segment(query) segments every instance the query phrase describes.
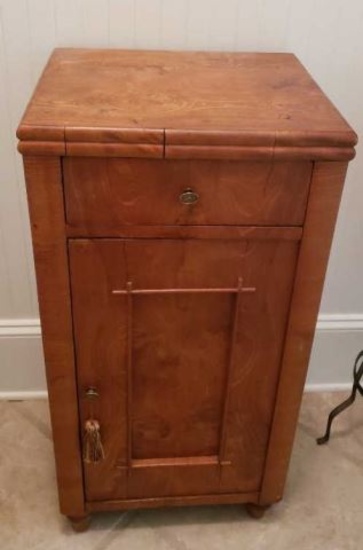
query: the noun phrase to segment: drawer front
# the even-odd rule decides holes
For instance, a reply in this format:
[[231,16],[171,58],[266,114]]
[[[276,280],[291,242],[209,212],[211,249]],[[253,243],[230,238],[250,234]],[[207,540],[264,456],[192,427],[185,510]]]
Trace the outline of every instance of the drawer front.
[[67,223],[74,228],[78,228],[89,234],[106,234],[126,225],[302,225],[306,207],[312,163],[308,162],[256,162],[222,161],[129,159],[111,158],[73,158],[63,160],[66,214]]

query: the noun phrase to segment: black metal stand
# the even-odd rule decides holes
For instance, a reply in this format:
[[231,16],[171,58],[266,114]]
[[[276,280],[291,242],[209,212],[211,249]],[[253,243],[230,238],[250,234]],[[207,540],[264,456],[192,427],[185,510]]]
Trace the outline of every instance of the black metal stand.
[[344,401],[339,405],[332,410],[328,418],[327,426],[326,431],[324,436],[317,439],[317,444],[320,445],[324,444],[328,442],[330,438],[331,426],[334,418],[350,406],[352,405],[356,398],[357,393],[358,391],[362,397],[363,395],[363,387],[361,383],[361,379],[363,378],[363,350],[358,355],[355,361],[353,372],[353,385],[351,395]]

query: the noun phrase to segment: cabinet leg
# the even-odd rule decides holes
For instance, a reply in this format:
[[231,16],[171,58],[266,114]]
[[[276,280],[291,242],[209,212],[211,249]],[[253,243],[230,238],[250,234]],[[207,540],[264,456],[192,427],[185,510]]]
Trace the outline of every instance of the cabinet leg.
[[90,524],[90,517],[89,515],[86,515],[82,516],[68,516],[68,518],[71,524],[72,528],[75,532],[79,533],[83,532],[87,530]]
[[263,517],[265,513],[265,511],[271,506],[269,505],[260,505],[253,503],[247,503],[245,506],[247,512],[251,517],[255,519],[259,519]]

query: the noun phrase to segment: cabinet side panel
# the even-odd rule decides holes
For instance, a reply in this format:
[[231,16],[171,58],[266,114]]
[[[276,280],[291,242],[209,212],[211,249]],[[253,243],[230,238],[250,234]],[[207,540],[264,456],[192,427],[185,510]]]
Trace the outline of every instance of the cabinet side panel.
[[66,244],[64,229],[64,221],[61,166],[59,157],[24,157],[24,164],[32,232],[44,350],[54,444],[60,505],[61,512],[70,516],[82,515],[84,511],[83,483],[80,456],[77,397],[72,330],[72,324]]
[[309,201],[294,286],[280,379],[264,474],[260,497],[260,504],[276,502],[282,498],[298,417],[314,334],[333,234],[347,167],[346,162],[335,162],[327,163],[321,162],[315,164],[311,185]]

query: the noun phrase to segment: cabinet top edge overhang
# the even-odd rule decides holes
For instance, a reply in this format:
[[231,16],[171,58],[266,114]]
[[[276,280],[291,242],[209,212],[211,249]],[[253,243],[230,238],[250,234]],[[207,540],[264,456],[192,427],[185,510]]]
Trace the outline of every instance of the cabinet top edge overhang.
[[52,53],[18,128],[19,150],[24,154],[131,156],[182,158],[305,158],[313,160],[340,160],[353,158],[357,137],[355,133],[292,53],[260,53],[192,52],[58,48]]

